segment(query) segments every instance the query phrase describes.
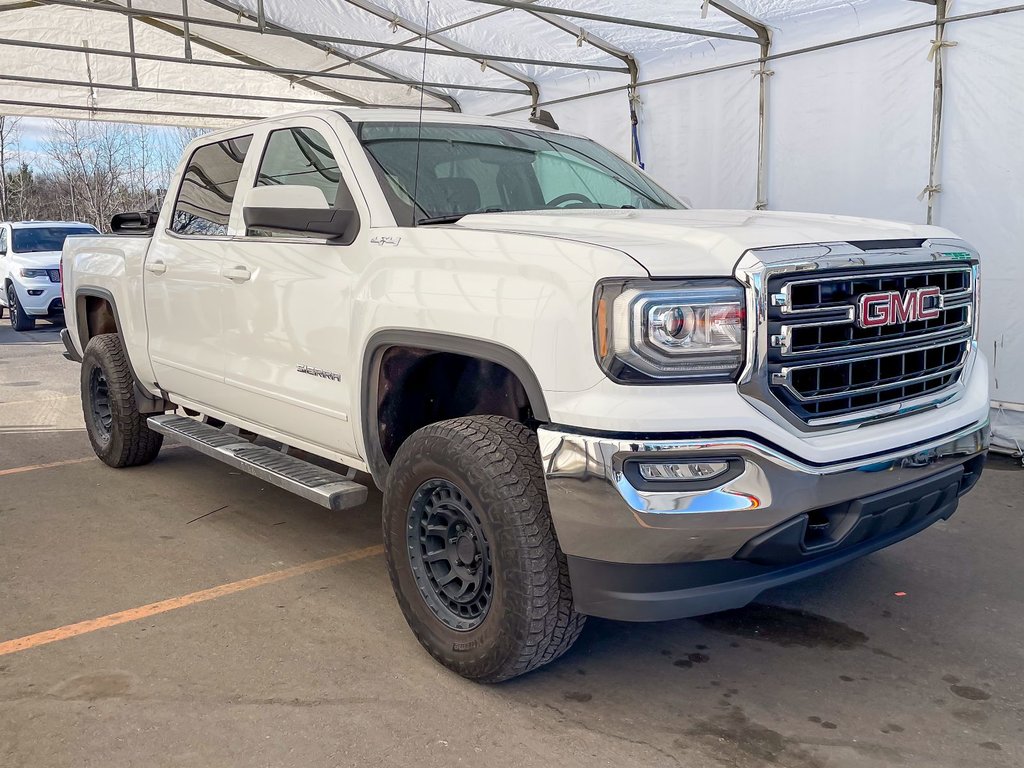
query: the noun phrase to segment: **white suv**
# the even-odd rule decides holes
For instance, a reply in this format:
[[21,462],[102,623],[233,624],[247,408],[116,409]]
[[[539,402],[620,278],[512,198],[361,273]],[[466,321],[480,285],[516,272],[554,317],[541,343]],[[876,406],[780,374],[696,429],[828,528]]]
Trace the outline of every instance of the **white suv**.
[[29,221],[4,223],[0,224],[0,277],[3,281],[3,290],[0,294],[0,317],[5,306],[8,310],[12,327],[17,331],[29,331],[34,329],[37,317],[53,317],[63,312],[60,270],[60,258],[65,239],[70,235],[93,235],[98,233],[92,225],[76,222]]

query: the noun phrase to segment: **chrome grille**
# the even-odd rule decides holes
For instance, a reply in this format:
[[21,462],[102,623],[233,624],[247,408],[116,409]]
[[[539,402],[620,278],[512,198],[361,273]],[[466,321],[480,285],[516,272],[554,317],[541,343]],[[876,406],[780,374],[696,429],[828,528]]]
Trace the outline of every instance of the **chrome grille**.
[[[839,271],[771,277],[768,281],[768,386],[774,397],[807,424],[854,420],[860,412],[900,403],[944,390],[957,381],[969,355],[973,335],[974,269],[968,262],[948,266],[929,265],[920,267],[859,272]],[[937,317],[874,327],[861,327],[856,318],[858,297],[865,294],[895,292],[899,294],[920,288],[937,288]]]

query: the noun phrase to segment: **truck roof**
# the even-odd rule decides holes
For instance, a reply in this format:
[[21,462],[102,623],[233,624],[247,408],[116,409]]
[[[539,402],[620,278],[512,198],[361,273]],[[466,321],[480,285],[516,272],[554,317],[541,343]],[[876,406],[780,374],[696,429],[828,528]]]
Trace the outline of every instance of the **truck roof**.
[[[236,136],[253,126],[269,123],[275,123],[301,116],[308,116],[333,119],[340,115],[351,122],[400,122],[415,123],[420,120],[420,111],[415,109],[375,108],[344,108],[308,110],[279,115],[220,130],[203,135],[192,143],[207,143],[211,138]],[[518,120],[437,110],[423,110],[421,120],[425,123],[450,123],[502,127],[527,128],[531,130],[553,132],[551,128],[522,119]],[[559,130],[558,133],[577,135],[572,132]]]
[[51,227],[55,226],[68,227],[87,227],[95,229],[94,225],[82,222],[74,221],[57,221],[35,220],[18,221],[0,222],[0,224],[7,224],[13,227],[21,229]]

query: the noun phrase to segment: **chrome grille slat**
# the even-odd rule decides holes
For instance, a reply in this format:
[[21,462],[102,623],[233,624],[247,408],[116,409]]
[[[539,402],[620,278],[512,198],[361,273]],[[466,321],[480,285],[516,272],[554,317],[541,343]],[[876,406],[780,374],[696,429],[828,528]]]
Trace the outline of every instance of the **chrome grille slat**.
[[[784,341],[780,346],[783,355],[787,358],[807,357],[819,354],[826,350],[857,352],[868,350],[884,350],[906,344],[911,341],[917,344],[946,339],[952,340],[962,336],[966,339],[970,338],[972,331],[972,325],[966,321],[952,326],[944,327],[939,330],[928,333],[909,334],[893,339],[883,339],[875,341],[857,343],[847,342],[830,345],[818,345],[816,349],[806,350],[792,350],[790,345]],[[789,338],[793,329],[803,326],[782,325],[782,339]],[[831,321],[818,325],[840,325],[850,321]]]
[[811,402],[830,399],[838,397],[850,397],[876,393],[899,387],[915,384],[946,376],[952,373],[958,373],[966,363],[966,349],[960,357],[954,364],[945,364],[936,370],[922,375],[906,377],[900,377],[877,384],[856,388],[848,388],[828,390],[812,396],[806,396],[797,391],[792,385],[787,376],[781,383],[788,387],[795,397],[803,402]]
[[[849,269],[770,275],[765,291],[784,300],[769,303],[763,331],[768,339],[766,363],[767,386],[779,403],[807,425],[856,421],[859,413],[877,412],[880,407],[895,407],[930,396],[939,396],[959,380],[973,346],[974,322],[974,265],[970,263],[925,264],[887,270],[878,268]],[[857,298],[868,293],[904,292],[924,288],[939,288],[938,316],[883,326],[863,327],[857,322]]]

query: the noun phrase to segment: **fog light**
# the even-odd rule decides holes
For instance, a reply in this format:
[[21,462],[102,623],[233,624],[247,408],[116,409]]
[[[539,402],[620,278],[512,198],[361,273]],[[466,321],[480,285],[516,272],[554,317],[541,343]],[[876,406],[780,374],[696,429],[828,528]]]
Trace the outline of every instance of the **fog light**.
[[650,463],[639,463],[639,471],[642,478],[649,481],[709,480],[724,474],[730,469],[730,462],[720,461],[711,462],[673,463],[664,462]]
[[42,295],[43,291],[41,290],[29,290],[27,291],[30,296],[38,296]]

